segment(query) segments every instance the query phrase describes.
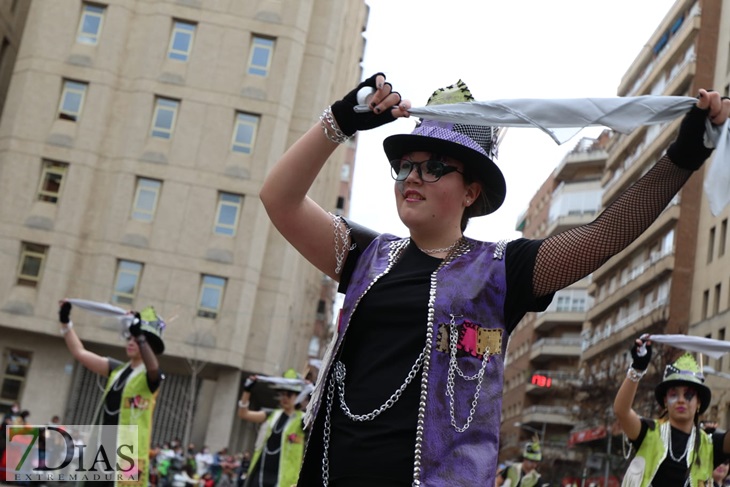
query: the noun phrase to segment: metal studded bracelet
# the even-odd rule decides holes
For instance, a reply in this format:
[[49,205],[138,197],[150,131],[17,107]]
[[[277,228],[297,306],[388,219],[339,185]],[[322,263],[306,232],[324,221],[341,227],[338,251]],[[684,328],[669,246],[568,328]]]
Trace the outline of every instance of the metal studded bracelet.
[[637,382],[638,383],[645,374],[646,374],[647,370],[639,371],[633,368],[634,367],[629,367],[627,371],[627,378],[633,382]]
[[321,123],[325,136],[331,141],[338,144],[342,144],[351,138],[341,131],[331,111],[331,106],[328,106],[323,112],[320,118]]

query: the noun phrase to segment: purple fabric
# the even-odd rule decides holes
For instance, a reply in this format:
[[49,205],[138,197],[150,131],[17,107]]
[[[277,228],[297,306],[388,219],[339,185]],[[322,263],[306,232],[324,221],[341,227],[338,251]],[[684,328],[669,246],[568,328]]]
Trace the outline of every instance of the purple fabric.
[[[434,338],[428,382],[428,396],[425,415],[421,467],[421,485],[439,487],[458,485],[494,485],[497,465],[503,377],[503,362],[507,341],[503,314],[506,286],[504,261],[493,258],[496,244],[467,239],[472,248],[439,271],[435,307]],[[449,398],[446,394],[449,360],[448,351],[437,347],[439,326],[451,322],[451,314],[458,315],[454,321],[459,324],[468,321],[481,327],[496,330],[502,337],[500,350],[493,350],[487,363],[478,405],[469,428],[463,433],[457,432],[451,424]],[[376,277],[386,269],[389,261],[390,244],[398,239],[391,235],[380,235],[361,255],[349,284],[344,304],[336,348],[332,356],[336,356],[357,302]],[[455,381],[455,422],[461,428],[467,420],[478,381],[466,381],[457,374]],[[465,375],[476,375],[484,359],[463,352],[457,357],[458,366]],[[330,364],[326,364],[323,377],[329,377]],[[318,403],[312,405],[315,418],[320,406]]]
[[460,144],[476,151],[488,157],[486,151],[472,139],[466,135],[454,132],[452,128],[454,123],[433,121],[430,120],[425,122],[415,129],[410,135],[425,136],[441,139]]

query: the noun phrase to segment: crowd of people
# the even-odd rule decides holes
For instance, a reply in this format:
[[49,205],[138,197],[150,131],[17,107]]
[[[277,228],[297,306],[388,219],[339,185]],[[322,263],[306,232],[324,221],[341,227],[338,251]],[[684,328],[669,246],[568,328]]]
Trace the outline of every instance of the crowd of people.
[[172,441],[154,445],[150,450],[150,476],[149,485],[153,487],[186,487],[190,486],[207,487],[243,487],[251,460],[251,454],[248,450],[232,454],[225,448],[213,453],[206,445],[197,450],[194,444],[190,444],[184,449],[178,438]]

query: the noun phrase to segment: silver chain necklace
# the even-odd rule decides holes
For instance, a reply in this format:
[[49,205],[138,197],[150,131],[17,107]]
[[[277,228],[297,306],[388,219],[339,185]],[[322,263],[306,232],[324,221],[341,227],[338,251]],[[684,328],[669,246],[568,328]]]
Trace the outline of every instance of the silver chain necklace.
[[446,252],[449,252],[455,248],[460,242],[462,239],[461,237],[453,242],[450,246],[441,248],[430,249],[426,249],[419,247],[414,241],[414,244],[418,247],[421,252],[428,254],[434,254]]
[[673,450],[672,439],[671,424],[668,430],[668,442],[667,440],[669,456],[672,460],[679,463],[687,456],[695,439],[695,427],[693,427],[689,437],[685,448],[683,453],[679,458],[675,457]]

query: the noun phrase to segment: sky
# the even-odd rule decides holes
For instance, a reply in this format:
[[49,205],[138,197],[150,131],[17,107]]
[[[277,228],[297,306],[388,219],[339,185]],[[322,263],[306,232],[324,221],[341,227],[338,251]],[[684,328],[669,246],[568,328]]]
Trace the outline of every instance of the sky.
[[[463,79],[477,100],[513,98],[568,98],[616,96],[621,79],[673,4],[673,0],[365,0],[370,7],[370,17],[364,34],[366,45],[363,61],[363,77],[382,71],[398,92],[415,106],[424,106],[432,91]],[[502,207],[491,215],[472,219],[465,233],[469,237],[490,241],[520,237],[515,228],[516,222],[546,178],[583,136],[596,137],[602,128],[595,127],[584,130],[560,146],[546,134],[534,128],[509,128],[499,149],[498,163],[507,180],[507,197]],[[407,237],[407,230],[398,219],[389,167],[382,148],[382,140],[390,134],[411,132],[415,120],[400,119],[390,124],[359,134],[352,193],[350,219],[378,231]]]

